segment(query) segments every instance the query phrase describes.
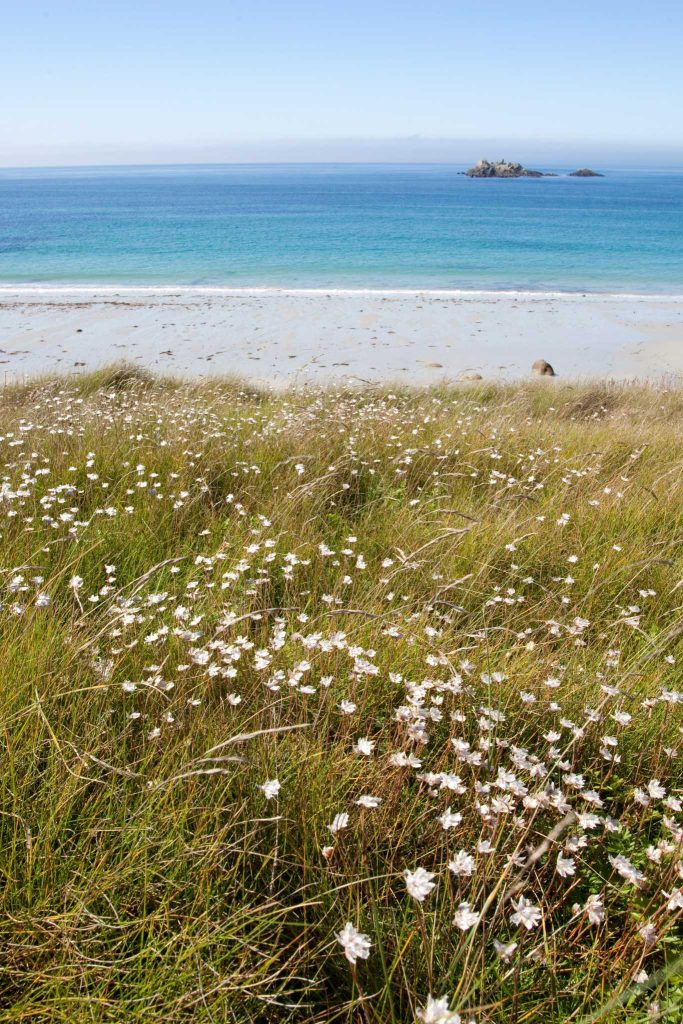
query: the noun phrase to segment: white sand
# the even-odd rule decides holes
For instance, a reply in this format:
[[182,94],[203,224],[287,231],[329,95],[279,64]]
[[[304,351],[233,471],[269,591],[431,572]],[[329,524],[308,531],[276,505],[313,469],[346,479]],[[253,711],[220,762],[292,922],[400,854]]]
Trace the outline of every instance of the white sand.
[[683,374],[683,296],[670,297],[419,291],[346,291],[104,288],[98,289],[37,289],[0,287],[0,366],[9,380],[40,372],[78,372],[123,359],[157,370],[195,376],[233,372],[257,381],[314,381],[336,378],[427,383],[471,371],[495,379],[526,377],[535,358],[547,359],[563,377],[655,378]]

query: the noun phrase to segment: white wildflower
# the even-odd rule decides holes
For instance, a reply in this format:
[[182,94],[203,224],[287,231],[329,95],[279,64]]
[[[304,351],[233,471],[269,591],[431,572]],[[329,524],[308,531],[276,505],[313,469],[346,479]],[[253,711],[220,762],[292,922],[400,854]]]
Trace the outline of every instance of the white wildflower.
[[524,896],[520,896],[517,900],[512,899],[512,905],[515,911],[510,917],[511,922],[519,926],[524,926],[527,930],[531,930],[539,925],[542,919],[542,914],[539,907],[534,904]]
[[349,819],[349,814],[345,812],[341,812],[336,815],[331,824],[327,826],[328,830],[333,834],[335,834],[347,827]]
[[367,935],[357,930],[351,922],[348,922],[340,932],[335,934],[336,939],[343,948],[347,960],[354,966],[358,959],[368,959],[372,943]]
[[435,883],[431,880],[435,877],[435,873],[426,870],[418,866],[414,872],[407,870],[404,873],[407,891],[414,898],[420,902],[435,888]]
[[608,856],[609,861],[612,866],[626,881],[635,886],[641,886],[646,880],[646,876],[641,872],[623,855]]
[[454,812],[448,807],[438,819],[442,826],[443,830],[447,831],[461,823],[462,819],[462,814],[458,812]]
[[590,924],[596,926],[602,924],[605,919],[605,912],[602,900],[598,895],[590,895],[586,901],[583,908],[588,917]]
[[461,876],[469,877],[474,873],[476,865],[473,857],[464,850],[460,850],[448,864],[448,868],[456,877]]
[[683,909],[683,890],[679,889],[674,889],[670,894],[664,893],[668,900],[667,905],[667,909],[672,912],[675,912]]
[[505,963],[509,963],[514,953],[518,946],[518,942],[514,941],[506,944],[501,942],[494,938],[493,943],[497,954]]
[[449,1009],[449,1000],[447,996],[436,999],[430,994],[424,1007],[417,1010],[417,1020],[424,1024],[461,1024],[461,1016]]
[[556,872],[563,878],[575,875],[576,870],[574,859],[564,857],[559,853],[556,863]]
[[277,796],[281,788],[281,784],[278,779],[272,779],[265,782],[258,787],[262,790],[267,800],[271,800]]
[[645,944],[646,948],[653,946],[657,942],[658,935],[652,922],[647,922],[638,929],[638,934]]
[[452,921],[460,930],[465,931],[470,929],[478,924],[480,917],[479,913],[472,911],[471,904],[465,902],[460,904]]
[[381,802],[381,798],[368,795],[363,795],[353,802],[356,804],[363,807],[373,809],[379,806]]

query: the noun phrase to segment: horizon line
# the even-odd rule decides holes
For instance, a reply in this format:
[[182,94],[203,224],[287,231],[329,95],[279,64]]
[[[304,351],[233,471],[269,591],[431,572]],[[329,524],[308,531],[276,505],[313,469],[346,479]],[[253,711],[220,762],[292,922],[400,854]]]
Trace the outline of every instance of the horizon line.
[[[45,164],[0,164],[0,171],[47,171],[87,169],[95,170],[115,168],[122,169],[187,167],[272,166],[365,166],[466,167],[471,166],[470,161],[438,159],[427,160],[373,159],[342,159],[324,160],[307,159],[217,160],[142,161],[103,163],[84,162]],[[639,163],[621,163],[617,161],[591,161],[602,168],[617,170],[683,170],[683,154],[676,163],[660,163],[655,161]],[[533,158],[529,163],[553,169],[573,168],[576,162],[547,162]]]

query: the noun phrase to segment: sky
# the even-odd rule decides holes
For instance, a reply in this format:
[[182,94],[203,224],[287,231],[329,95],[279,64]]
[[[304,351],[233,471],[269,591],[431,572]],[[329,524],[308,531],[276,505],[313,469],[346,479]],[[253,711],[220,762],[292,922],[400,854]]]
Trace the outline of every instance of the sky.
[[385,0],[97,0],[0,0],[2,55],[0,67],[0,166],[277,160],[398,160],[470,162],[482,156],[566,162],[597,156],[604,163],[683,164],[683,3],[670,0]]

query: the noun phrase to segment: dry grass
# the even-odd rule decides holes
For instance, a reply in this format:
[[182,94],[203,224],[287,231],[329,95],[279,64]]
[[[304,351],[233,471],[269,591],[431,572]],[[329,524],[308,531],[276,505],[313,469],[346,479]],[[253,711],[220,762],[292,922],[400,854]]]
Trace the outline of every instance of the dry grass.
[[[681,636],[683,632],[683,395],[675,390],[552,382],[533,385],[268,392],[233,381],[186,384],[116,367],[78,380],[43,380],[4,390],[0,421],[2,443],[0,664],[2,725],[0,1022],[405,1022],[410,1020],[504,1022],[681,1020]],[[336,936],[349,921],[370,940],[369,956],[351,966]],[[404,873],[420,867],[434,886],[421,901]],[[529,900],[529,930],[514,914]]]

